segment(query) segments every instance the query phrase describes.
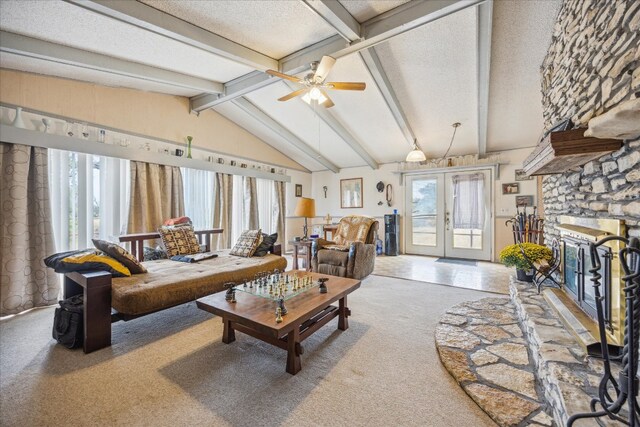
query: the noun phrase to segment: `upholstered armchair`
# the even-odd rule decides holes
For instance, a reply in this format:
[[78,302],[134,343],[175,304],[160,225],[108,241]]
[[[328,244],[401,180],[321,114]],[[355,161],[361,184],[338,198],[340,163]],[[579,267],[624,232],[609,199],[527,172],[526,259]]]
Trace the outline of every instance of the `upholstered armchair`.
[[334,235],[333,241],[328,241],[324,239],[315,239],[311,246],[312,268],[314,272],[350,278],[361,279],[372,273],[374,268],[376,255],[375,246],[375,238],[379,223],[372,217],[353,215],[342,218]]

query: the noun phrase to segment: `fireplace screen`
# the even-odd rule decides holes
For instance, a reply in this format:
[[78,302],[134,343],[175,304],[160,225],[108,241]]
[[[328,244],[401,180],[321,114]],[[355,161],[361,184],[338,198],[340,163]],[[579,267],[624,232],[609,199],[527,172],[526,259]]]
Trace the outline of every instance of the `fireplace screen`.
[[[595,319],[596,317],[596,302],[594,292],[593,284],[591,280],[592,275],[589,270],[592,268],[592,264],[588,242],[577,239],[567,237],[563,239],[564,247],[564,257],[563,261],[565,290],[585,312]],[[599,272],[602,277],[601,294],[604,298],[603,303],[603,309],[607,323],[610,323],[611,297],[611,272],[610,268],[611,256],[611,249],[607,247],[601,247],[597,249],[600,258],[601,267]]]

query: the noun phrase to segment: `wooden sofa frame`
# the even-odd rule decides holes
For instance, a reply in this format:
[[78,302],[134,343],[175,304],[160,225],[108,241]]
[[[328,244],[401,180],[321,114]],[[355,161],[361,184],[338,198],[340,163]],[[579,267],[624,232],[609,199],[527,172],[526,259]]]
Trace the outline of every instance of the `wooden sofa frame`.
[[[90,272],[75,272],[65,273],[63,285],[63,298],[69,298],[76,295],[82,294],[84,299],[83,328],[84,335],[83,348],[84,353],[89,353],[107,347],[111,345],[111,324],[120,321],[127,321],[173,307],[182,303],[152,311],[141,315],[130,315],[118,312],[112,308],[112,273],[101,271],[92,271]],[[148,233],[132,234],[120,236],[120,242],[131,242],[131,253],[139,260],[143,262],[144,252],[143,241],[161,238],[157,232]],[[211,236],[222,233],[222,229],[200,230],[195,232],[201,244],[205,245],[205,250],[210,251]],[[281,245],[273,245],[269,252],[276,255],[282,255]]]

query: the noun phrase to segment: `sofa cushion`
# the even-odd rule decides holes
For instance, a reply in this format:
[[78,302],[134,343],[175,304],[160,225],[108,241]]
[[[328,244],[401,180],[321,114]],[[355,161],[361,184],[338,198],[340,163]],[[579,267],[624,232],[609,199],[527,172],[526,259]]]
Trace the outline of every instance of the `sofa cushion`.
[[179,226],[163,226],[158,229],[164,248],[169,258],[176,255],[185,255],[198,253],[200,250],[200,246],[192,226],[190,225],[183,225]]
[[262,241],[262,234],[260,229],[256,230],[247,230],[243,232],[234,246],[230,252],[231,256],[232,255],[243,257],[251,257],[254,253]]
[[261,257],[267,255],[270,249],[276,242],[278,237],[278,233],[274,233],[269,235],[262,233],[262,241],[252,256],[257,256]]
[[130,253],[124,248],[114,243],[98,239],[92,239],[94,246],[127,267],[132,274],[146,273],[147,271],[143,265]]
[[45,265],[54,269],[56,273],[78,272],[87,271],[105,271],[111,273],[113,277],[132,276],[128,268],[113,258],[95,249],[85,249],[65,252],[54,254],[44,259]]
[[318,253],[318,264],[327,264],[337,266],[347,267],[348,262],[349,254],[348,252],[329,250],[319,250]]
[[[257,273],[261,272],[286,269],[287,263],[286,259],[280,256],[269,254],[263,257],[244,258],[230,255],[228,250],[218,251],[219,257],[193,263],[185,263],[168,260],[160,260],[144,262],[147,273],[112,280],[112,305],[118,312],[130,315],[141,315],[191,301],[210,294],[224,290],[224,284],[230,282],[241,283],[246,280],[252,280]],[[256,298],[248,295],[247,298]]]

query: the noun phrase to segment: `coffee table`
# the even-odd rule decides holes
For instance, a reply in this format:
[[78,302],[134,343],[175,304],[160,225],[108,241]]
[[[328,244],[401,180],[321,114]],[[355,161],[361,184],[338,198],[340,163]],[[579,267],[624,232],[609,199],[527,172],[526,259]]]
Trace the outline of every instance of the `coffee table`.
[[[338,330],[348,330],[348,318],[351,314],[347,304],[347,295],[360,287],[361,282],[358,280],[299,271],[301,275],[311,275],[314,281],[322,277],[327,278],[327,293],[320,293],[318,287],[314,287],[286,301],[287,314],[283,316],[283,323],[276,323],[276,302],[243,292],[236,292],[236,303],[225,300],[225,292],[221,292],[198,299],[196,303],[199,308],[221,317],[224,325],[222,342],[228,344],[235,341],[235,331],[242,332],[287,351],[286,372],[294,375],[301,370],[300,356],[304,351],[301,342],[334,318],[338,316]],[[338,306],[332,305],[338,300]]]

